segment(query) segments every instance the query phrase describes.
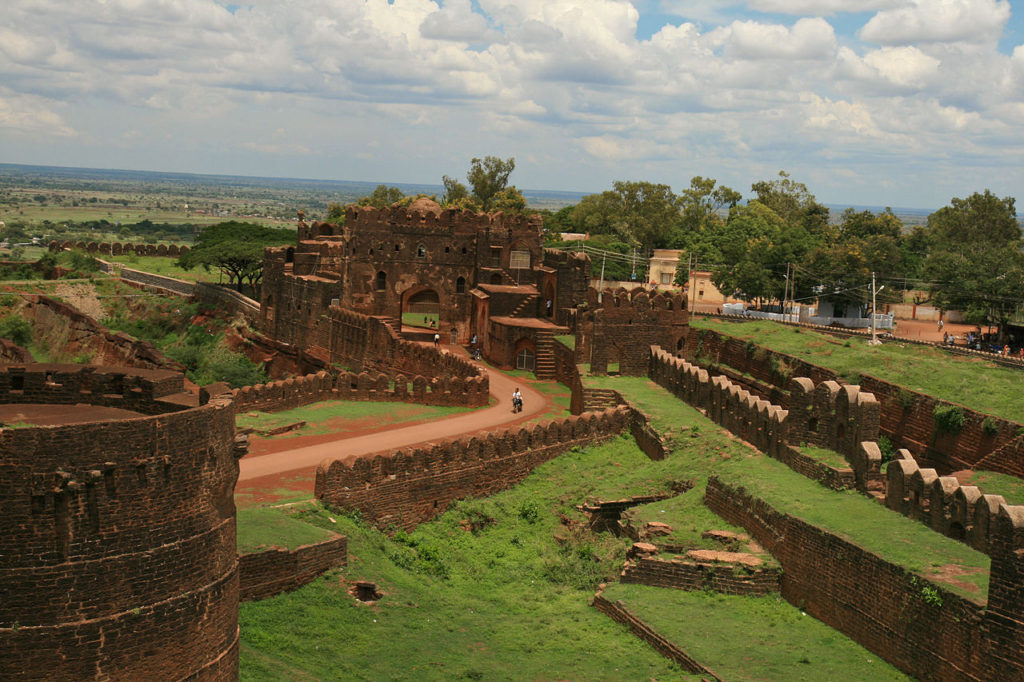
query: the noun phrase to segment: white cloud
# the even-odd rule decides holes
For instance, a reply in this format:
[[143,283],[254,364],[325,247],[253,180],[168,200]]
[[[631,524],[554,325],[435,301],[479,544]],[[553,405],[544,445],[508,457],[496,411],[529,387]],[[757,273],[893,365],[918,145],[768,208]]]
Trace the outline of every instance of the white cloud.
[[924,88],[937,75],[940,61],[923,53],[919,48],[912,47],[886,47],[867,53],[863,61],[869,67],[873,69],[883,78],[890,83],[900,87],[918,89]]
[[780,13],[798,15],[812,15],[825,16],[834,14],[838,12],[861,12],[888,9],[905,4],[906,0],[751,0],[747,4],[751,8],[761,12]]
[[20,135],[49,136],[68,138],[76,136],[77,132],[53,108],[53,103],[38,97],[12,94],[8,89],[0,89],[0,130]]
[[836,37],[832,27],[825,19],[815,18],[801,18],[790,28],[776,24],[767,24],[751,21],[740,21],[718,31],[727,56],[739,59],[824,59],[834,54],[836,49]]
[[885,45],[907,44],[925,42],[994,42],[998,39],[1010,15],[1010,3],[1006,0],[912,0],[908,6],[881,11],[869,20],[860,33],[861,39]]

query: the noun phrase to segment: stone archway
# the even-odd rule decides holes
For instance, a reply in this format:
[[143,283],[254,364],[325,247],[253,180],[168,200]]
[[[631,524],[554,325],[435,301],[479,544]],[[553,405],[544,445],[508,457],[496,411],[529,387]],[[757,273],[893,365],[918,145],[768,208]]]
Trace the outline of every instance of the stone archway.
[[441,321],[439,294],[433,289],[426,287],[416,287],[403,292],[401,309],[402,317],[401,321],[403,330],[408,328],[429,329],[439,330]]

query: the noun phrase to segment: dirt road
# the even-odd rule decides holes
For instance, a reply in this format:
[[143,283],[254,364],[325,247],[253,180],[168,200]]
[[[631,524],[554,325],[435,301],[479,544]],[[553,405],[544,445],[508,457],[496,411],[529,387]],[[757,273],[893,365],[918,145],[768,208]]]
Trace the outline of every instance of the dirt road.
[[[491,395],[497,399],[497,404],[467,413],[443,419],[340,440],[253,457],[244,457],[240,462],[239,486],[249,489],[257,488],[272,489],[280,479],[299,476],[304,477],[314,472],[318,464],[325,459],[352,459],[394,448],[411,446],[523,422],[546,410],[548,403],[545,396],[513,378],[493,370],[488,370]],[[511,413],[511,395],[516,387],[520,388],[525,403],[521,414]]]

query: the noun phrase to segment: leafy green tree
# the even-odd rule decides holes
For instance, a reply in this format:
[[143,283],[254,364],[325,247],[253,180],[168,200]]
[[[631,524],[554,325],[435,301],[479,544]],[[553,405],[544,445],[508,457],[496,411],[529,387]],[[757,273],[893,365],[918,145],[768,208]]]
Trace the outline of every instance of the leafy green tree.
[[18,314],[10,314],[0,319],[0,338],[6,338],[18,345],[24,347],[29,345],[32,341],[33,331],[32,325]]
[[454,207],[469,199],[469,192],[465,185],[457,180],[445,174],[442,179],[445,190],[440,203],[444,206],[450,206]]
[[614,234],[631,245],[639,248],[644,255],[652,249],[666,246],[680,216],[675,197],[668,185],[633,181],[615,181],[613,189],[583,198],[573,211],[572,217],[579,230],[597,234]]
[[345,210],[343,205],[337,202],[330,202],[327,207],[327,211],[326,222],[337,224],[342,224],[344,221]]
[[799,224],[811,233],[826,233],[828,226],[829,212],[828,208],[817,202],[815,196],[809,192],[805,184],[794,181],[785,171],[780,171],[776,179],[769,181],[760,181],[752,185],[752,190],[757,196],[758,201],[775,212],[786,222]]
[[1024,289],[1024,243],[1016,215],[1014,198],[1008,197],[1001,199],[986,190],[964,199],[954,198],[950,204],[929,216],[926,233],[932,247],[924,264],[924,275],[936,283],[932,287],[935,301],[942,309],[962,309],[974,323],[998,325],[1001,336],[1005,337],[1005,326],[1020,306]]
[[264,248],[295,243],[295,233],[291,230],[265,227],[257,224],[230,221],[209,226],[203,229],[191,250],[179,257],[178,265],[186,269],[202,265],[206,270],[218,268],[236,289],[241,292],[246,282],[255,293],[262,276]]
[[[903,271],[902,224],[889,209],[877,214],[868,211],[856,212],[852,209],[846,209],[835,241],[821,244],[811,252],[806,261],[807,270],[816,275],[823,288],[819,299],[833,302],[838,308],[853,304],[864,304],[870,301],[870,287],[873,273],[883,281],[899,277]],[[881,302],[898,300],[899,288],[890,285],[880,296]]]
[[360,198],[357,203],[361,206],[371,206],[380,209],[401,201],[405,196],[404,192],[400,189],[396,187],[389,187],[383,184],[379,184],[370,195]]
[[505,160],[492,156],[487,156],[483,159],[473,158],[467,176],[467,180],[472,188],[472,196],[479,204],[482,211],[487,212],[492,211],[498,194],[507,188],[509,178],[515,167],[515,160],[511,157]]

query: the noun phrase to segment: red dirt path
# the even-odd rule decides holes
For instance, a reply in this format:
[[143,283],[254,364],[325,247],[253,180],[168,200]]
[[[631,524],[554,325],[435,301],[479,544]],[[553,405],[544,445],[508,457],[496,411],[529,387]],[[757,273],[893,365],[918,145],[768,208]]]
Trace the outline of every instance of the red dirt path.
[[[323,459],[352,459],[373,455],[391,449],[408,447],[473,433],[501,428],[531,420],[549,409],[549,401],[545,395],[532,389],[528,382],[511,377],[492,369],[488,369],[491,396],[498,398],[496,405],[437,420],[391,427],[370,427],[360,433],[328,434],[307,437],[316,441],[297,448],[283,440],[281,450],[275,445],[269,452],[260,448],[264,454],[249,454],[240,461],[240,473],[236,491],[237,502],[244,506],[312,492],[316,468]],[[511,413],[511,396],[515,387],[520,387],[524,402],[523,413]]]

